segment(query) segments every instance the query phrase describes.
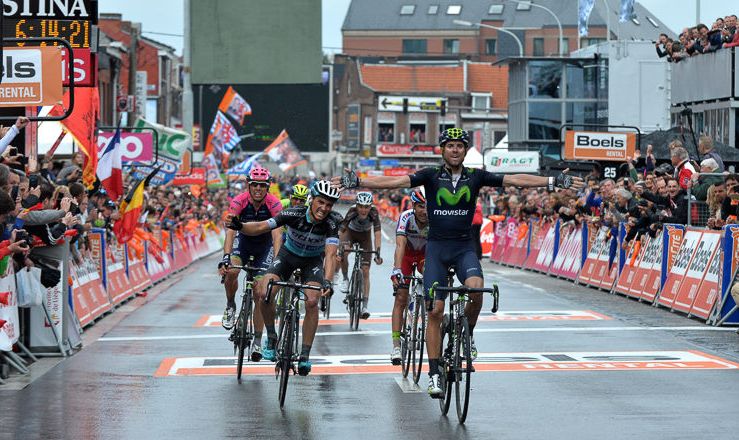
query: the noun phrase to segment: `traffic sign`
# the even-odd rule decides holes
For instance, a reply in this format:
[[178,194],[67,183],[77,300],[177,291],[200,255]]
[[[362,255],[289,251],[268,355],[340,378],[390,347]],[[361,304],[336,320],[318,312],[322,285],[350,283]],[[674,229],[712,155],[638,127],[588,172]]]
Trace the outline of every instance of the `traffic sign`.
[[380,95],[378,99],[378,110],[383,111],[400,112],[404,112],[404,104],[407,100],[407,111],[414,112],[440,112],[443,103],[446,104],[446,98],[436,97],[401,96]]

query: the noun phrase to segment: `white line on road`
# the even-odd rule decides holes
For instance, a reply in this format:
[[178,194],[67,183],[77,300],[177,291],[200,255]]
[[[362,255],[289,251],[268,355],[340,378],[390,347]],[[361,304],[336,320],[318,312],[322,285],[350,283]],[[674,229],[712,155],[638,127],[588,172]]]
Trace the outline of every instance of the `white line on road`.
[[[660,326],[655,327],[535,327],[513,328],[483,328],[475,329],[475,333],[518,333],[541,332],[620,332],[643,331],[703,331],[736,332],[735,328],[701,326]],[[139,341],[196,339],[227,338],[226,334],[218,334],[177,335],[159,336],[103,337],[97,341],[106,342]],[[391,334],[391,331],[383,330],[364,330],[357,331],[317,332],[315,336],[340,336],[359,335],[370,336]]]
[[410,380],[406,378],[395,376],[395,380],[398,385],[403,393],[420,393],[424,392],[419,385]]

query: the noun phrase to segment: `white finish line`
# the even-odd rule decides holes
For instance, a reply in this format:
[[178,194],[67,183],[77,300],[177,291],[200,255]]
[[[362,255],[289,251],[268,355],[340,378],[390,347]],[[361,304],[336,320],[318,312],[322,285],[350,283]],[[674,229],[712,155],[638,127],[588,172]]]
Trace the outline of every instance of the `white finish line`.
[[[663,327],[540,327],[518,328],[487,328],[475,329],[475,334],[484,333],[518,333],[541,332],[616,332],[661,331],[697,331],[736,332],[735,328],[700,326],[665,326]],[[217,334],[173,335],[158,336],[102,337],[97,341],[106,342],[139,341],[170,340],[203,339],[218,338],[227,338],[227,333]],[[369,336],[388,336],[392,332],[388,330],[367,330],[359,331],[317,332],[315,337],[360,335]]]

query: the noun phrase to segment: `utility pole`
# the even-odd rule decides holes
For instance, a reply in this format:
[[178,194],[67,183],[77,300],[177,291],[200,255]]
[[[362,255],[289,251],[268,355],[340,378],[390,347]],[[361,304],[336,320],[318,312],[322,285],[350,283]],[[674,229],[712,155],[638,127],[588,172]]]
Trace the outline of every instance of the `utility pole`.
[[183,61],[184,65],[183,74],[182,120],[184,131],[192,136],[194,106],[194,100],[193,95],[191,73],[192,69],[191,62],[191,15],[190,6],[191,0],[184,0],[184,30]]
[[[128,82],[128,95],[136,96],[136,86],[137,80],[136,76],[137,66],[137,57],[138,35],[139,31],[138,27],[138,23],[131,23],[131,39],[128,56],[129,63]],[[136,120],[137,114],[136,108],[131,108],[128,113],[128,125],[132,125],[135,120]],[[142,105],[146,105],[146,103],[135,102],[135,107]]]

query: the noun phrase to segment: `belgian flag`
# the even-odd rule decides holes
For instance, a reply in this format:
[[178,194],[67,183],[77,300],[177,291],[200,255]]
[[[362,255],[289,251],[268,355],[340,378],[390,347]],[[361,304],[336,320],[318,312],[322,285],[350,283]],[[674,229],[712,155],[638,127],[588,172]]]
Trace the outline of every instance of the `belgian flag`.
[[127,242],[132,239],[139,220],[144,202],[144,192],[152,177],[159,171],[160,166],[151,172],[146,178],[135,183],[121,203],[119,210],[121,218],[114,223],[113,230],[119,243],[122,244]]

